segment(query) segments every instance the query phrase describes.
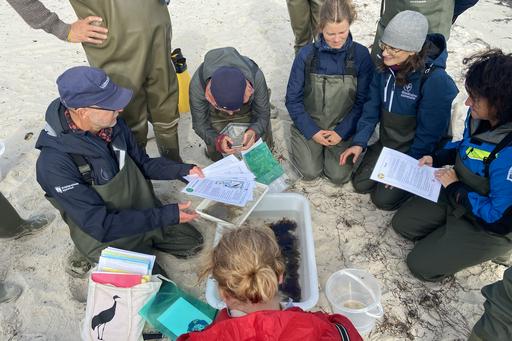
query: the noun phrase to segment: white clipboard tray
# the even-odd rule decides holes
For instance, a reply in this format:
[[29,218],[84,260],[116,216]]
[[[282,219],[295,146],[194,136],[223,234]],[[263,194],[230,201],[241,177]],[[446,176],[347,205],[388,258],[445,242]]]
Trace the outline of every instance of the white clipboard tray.
[[[263,198],[268,191],[268,186],[257,182],[253,192],[253,200],[247,202],[246,206],[242,207],[227,204],[207,199],[205,199],[197,206],[196,211],[203,218],[227,227],[238,227],[242,225],[254,209]],[[231,217],[227,217],[231,212]],[[217,213],[213,211],[217,209]]]

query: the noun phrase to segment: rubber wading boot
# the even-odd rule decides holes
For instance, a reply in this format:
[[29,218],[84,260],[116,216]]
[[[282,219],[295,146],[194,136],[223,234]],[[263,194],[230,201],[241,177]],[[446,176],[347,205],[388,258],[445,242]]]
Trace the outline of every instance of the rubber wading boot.
[[87,274],[92,267],[92,265],[75,247],[71,253],[67,257],[65,265],[65,272],[74,278],[85,278]]
[[177,124],[173,127],[169,129],[161,129],[158,123],[154,123],[155,138],[160,155],[169,159],[173,160],[177,162],[183,162],[179,154],[179,149],[178,128]]
[[512,265],[512,250],[510,250],[510,251],[503,255],[495,258],[491,261],[496,264],[501,265],[508,267],[511,267]]
[[43,230],[54,220],[55,216],[54,214],[40,214],[42,215],[37,215],[25,220],[26,219],[21,220],[20,224],[13,229],[9,231],[3,231],[0,234],[0,239],[15,240],[28,236],[35,235]]
[[34,216],[28,219],[29,220],[24,220],[20,227],[24,230],[21,233],[13,239],[18,239],[27,236],[36,234],[40,232],[46,228],[55,218],[55,214],[42,214],[40,215]]

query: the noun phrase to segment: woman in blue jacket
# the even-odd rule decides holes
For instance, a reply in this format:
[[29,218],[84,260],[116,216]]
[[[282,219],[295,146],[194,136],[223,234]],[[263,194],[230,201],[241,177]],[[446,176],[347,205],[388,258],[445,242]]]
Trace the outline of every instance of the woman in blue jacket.
[[493,259],[502,262],[512,249],[512,88],[509,83],[512,78],[512,54],[505,55],[499,50],[491,50],[465,59],[463,63],[468,64],[465,85],[469,96],[466,103],[469,107],[463,139],[446,145],[443,149],[420,159],[420,165],[426,164],[436,167],[448,166],[437,171],[436,176],[444,187],[437,204],[415,196],[399,209],[392,220],[392,226],[398,233],[411,240],[419,240],[407,258],[407,263],[413,274],[421,279],[432,281],[440,280],[465,268]]
[[427,20],[422,14],[412,11],[403,11],[396,15],[389,23],[385,30],[380,43],[382,61],[378,63],[370,88],[369,100],[365,103],[362,116],[357,125],[357,131],[352,140],[351,145],[340,157],[340,165],[345,166],[353,156],[353,162],[357,162],[368,143],[378,122],[380,123],[379,138],[376,143],[368,147],[365,156],[353,175],[352,182],[356,191],[360,193],[371,193],[371,199],[378,208],[386,210],[395,210],[410,196],[406,191],[379,184],[369,178],[383,147],[392,148],[418,159],[425,155],[432,153],[448,134],[451,115],[451,104],[458,92],[456,85],[445,69],[447,55],[445,39],[441,34],[431,34],[427,36],[428,26]]
[[367,48],[353,41],[349,28],[356,16],[354,7],[350,0],[326,0],[320,9],[319,34],[317,41],[307,45],[300,50],[293,64],[287,88],[286,105],[294,124],[291,129],[291,149],[292,159],[306,180],[312,180],[323,173],[334,183],[339,184],[348,182],[353,165],[338,166],[339,155],[349,146],[349,142],[362,111],[373,72],[373,66]]

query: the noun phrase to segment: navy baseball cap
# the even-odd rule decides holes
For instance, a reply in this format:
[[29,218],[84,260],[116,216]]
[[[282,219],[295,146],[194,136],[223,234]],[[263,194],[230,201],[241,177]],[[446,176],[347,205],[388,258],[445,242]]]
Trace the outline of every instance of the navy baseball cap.
[[212,96],[213,96],[219,108],[234,111],[239,109],[242,107],[246,86],[246,79],[242,72],[238,68],[232,67],[219,67],[213,74],[211,78],[210,88]]
[[133,92],[129,89],[121,87],[114,83],[106,73],[102,69],[85,66],[79,66],[68,69],[56,80],[61,102],[66,108],[80,108],[94,106],[109,110],[116,110],[125,108],[131,100]]

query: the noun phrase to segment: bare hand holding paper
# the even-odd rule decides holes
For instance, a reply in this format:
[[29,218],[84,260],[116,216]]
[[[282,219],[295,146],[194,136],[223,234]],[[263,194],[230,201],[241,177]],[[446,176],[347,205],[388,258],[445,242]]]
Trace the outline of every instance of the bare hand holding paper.
[[435,177],[436,168],[428,166],[418,166],[418,160],[405,154],[389,148],[384,147],[375,166],[370,178],[375,181],[379,182],[399,188],[437,203],[440,192],[441,184]]

